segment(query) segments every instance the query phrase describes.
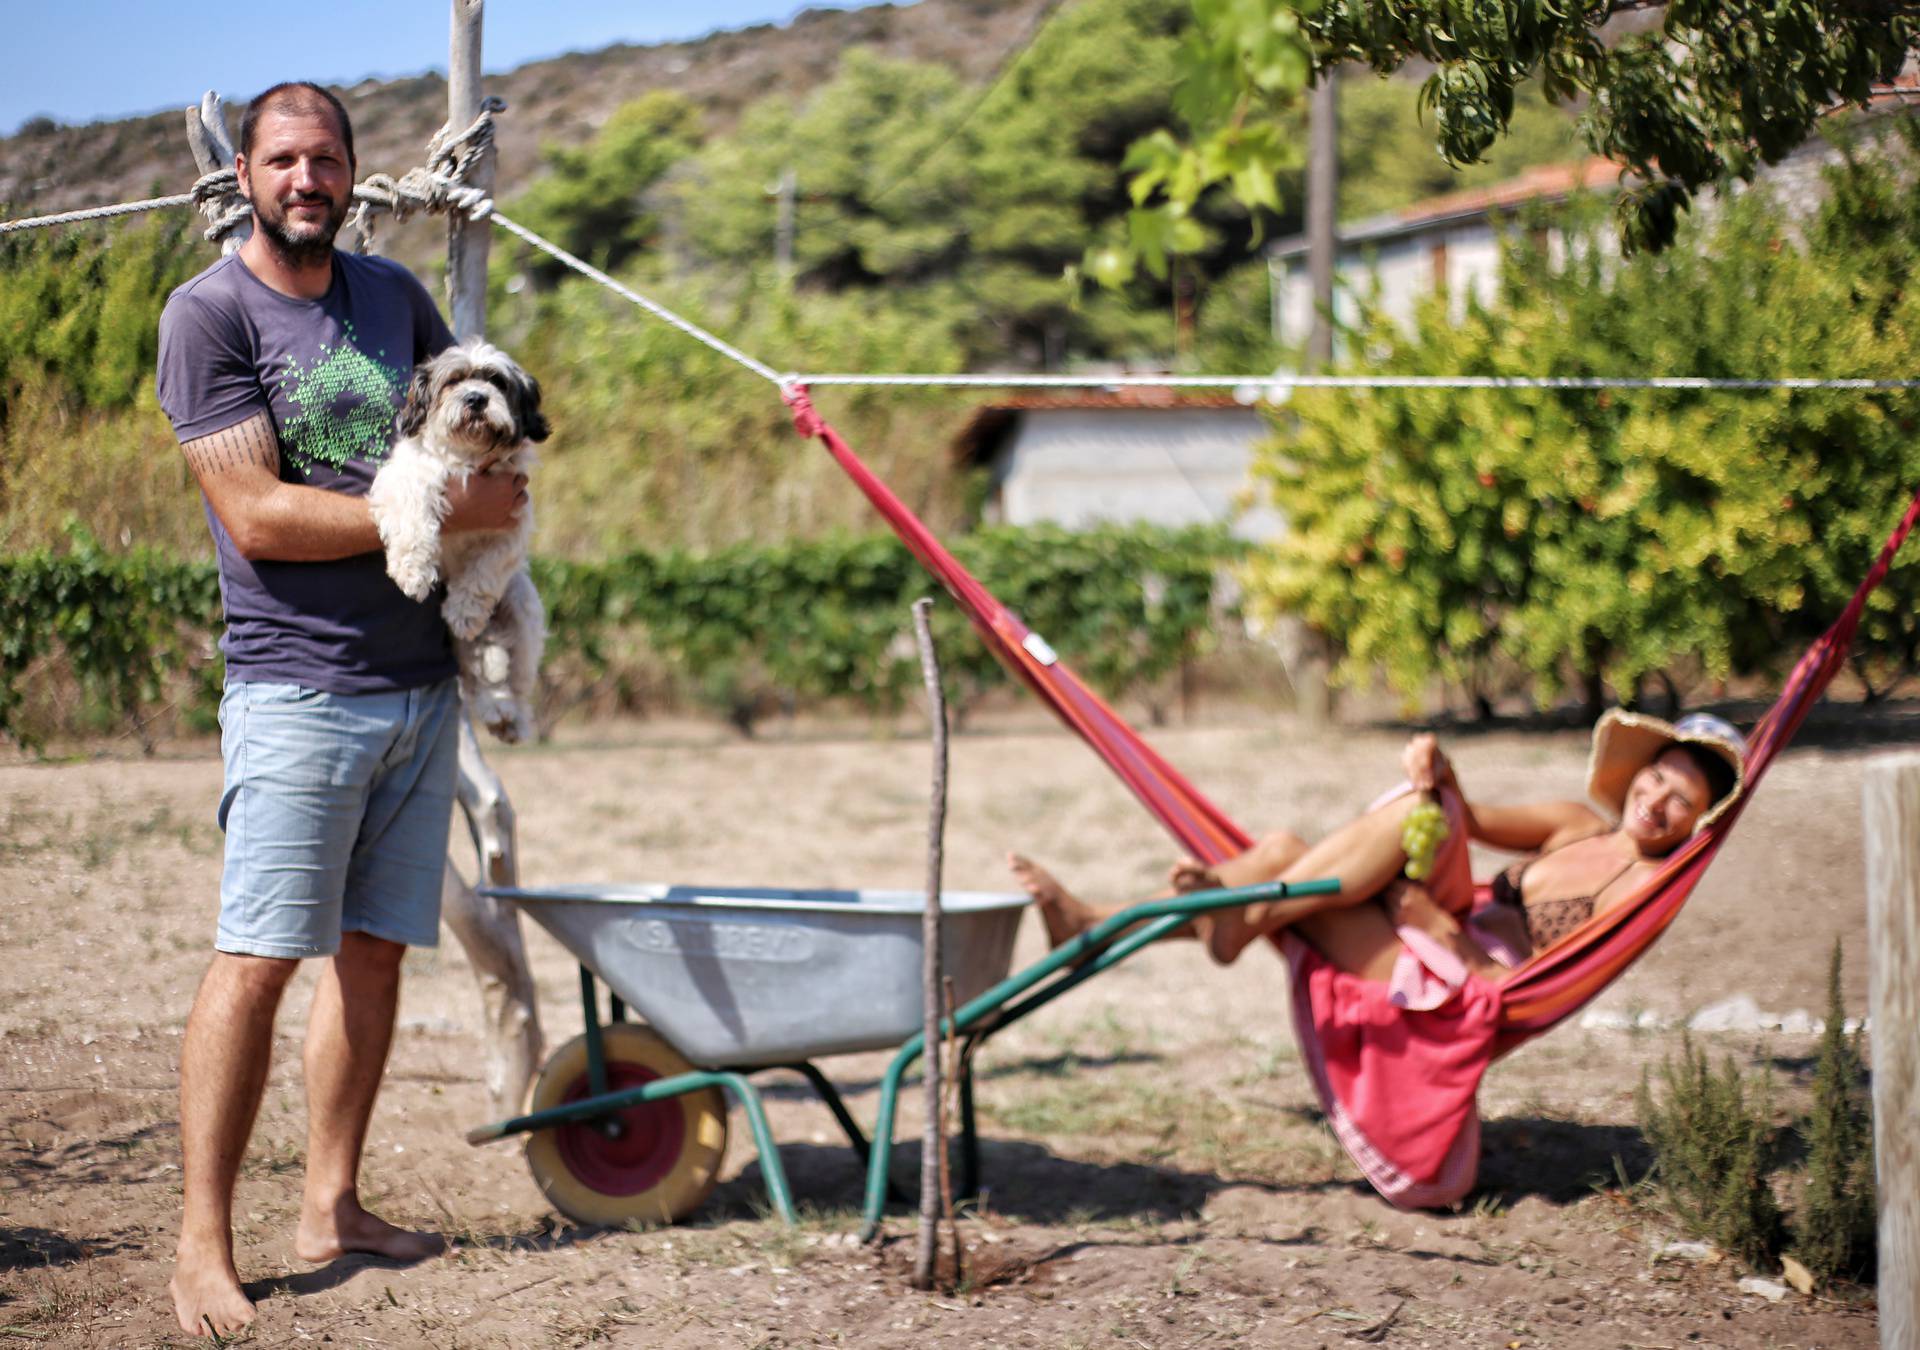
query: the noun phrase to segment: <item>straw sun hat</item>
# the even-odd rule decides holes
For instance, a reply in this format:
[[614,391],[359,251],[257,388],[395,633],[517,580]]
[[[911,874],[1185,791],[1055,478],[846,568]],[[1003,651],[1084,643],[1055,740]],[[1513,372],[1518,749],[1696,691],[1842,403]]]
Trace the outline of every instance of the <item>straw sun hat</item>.
[[1673,745],[1694,744],[1725,761],[1733,773],[1734,787],[1711,805],[1696,824],[1696,832],[1716,820],[1743,791],[1746,740],[1729,722],[1708,713],[1690,714],[1674,724],[1646,715],[1611,708],[1594,727],[1587,788],[1591,797],[1618,818],[1623,812],[1627,789],[1634,775]]

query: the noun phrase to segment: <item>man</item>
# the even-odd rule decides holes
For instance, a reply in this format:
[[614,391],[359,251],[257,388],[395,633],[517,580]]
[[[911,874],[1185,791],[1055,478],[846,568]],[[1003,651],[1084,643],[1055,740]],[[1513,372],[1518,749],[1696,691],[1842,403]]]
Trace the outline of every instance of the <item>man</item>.
[[[309,1125],[306,1180],[293,1250],[317,1263],[357,1250],[410,1261],[439,1250],[438,1235],[403,1231],[365,1210],[356,1181],[373,1102],[390,1044],[402,958],[409,945],[434,945],[456,766],[459,701],[451,643],[434,598],[415,604],[391,584],[363,495],[391,442],[393,420],[413,365],[453,342],[425,289],[397,264],[335,252],[332,242],[348,211],[355,168],[350,121],[337,99],[313,84],[270,88],[246,109],[235,168],[255,216],[249,240],[172,294],[161,321],[158,393],[207,502],[226,618],[227,685],[221,704],[225,781],[218,814],[227,839],[215,953],[189,1016],[180,1066],[184,1212],[172,1292],[181,1328],[197,1335],[229,1336],[255,1317],[232,1262],[233,1186],[266,1081],[276,1009],[301,958],[324,957],[304,1049]],[[474,476],[453,493],[447,531],[506,528],[525,502],[524,477]]]

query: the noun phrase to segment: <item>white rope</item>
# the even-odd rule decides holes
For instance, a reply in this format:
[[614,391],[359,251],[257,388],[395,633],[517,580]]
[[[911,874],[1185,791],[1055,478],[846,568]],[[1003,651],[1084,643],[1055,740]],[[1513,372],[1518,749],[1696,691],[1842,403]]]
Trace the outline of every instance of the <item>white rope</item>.
[[27,230],[122,216],[195,204],[192,192],[165,197],[79,210],[39,217],[0,221],[0,235]]
[[573,270],[605,287],[669,325],[783,389],[799,377],[781,374],[687,319],[616,281],[603,272],[495,210],[489,218],[497,225],[558,260]]
[[1145,376],[1089,375],[965,374],[950,375],[834,373],[791,375],[788,379],[808,386],[895,387],[1059,388],[1068,389],[1179,388],[1489,389],[1598,390],[1617,389],[1720,390],[1920,390],[1920,380],[1794,377],[1739,379],[1700,377],[1537,377],[1515,376],[1319,375],[1280,373],[1268,375],[1163,375]]

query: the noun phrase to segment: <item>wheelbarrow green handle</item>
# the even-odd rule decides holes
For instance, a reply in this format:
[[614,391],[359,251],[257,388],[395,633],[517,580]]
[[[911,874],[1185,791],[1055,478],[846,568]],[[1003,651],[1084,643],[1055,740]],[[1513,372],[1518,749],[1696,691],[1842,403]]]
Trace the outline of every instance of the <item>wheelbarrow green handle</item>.
[[[1046,990],[1021,1003],[996,1031],[1088,978],[1184,926],[1197,915],[1269,900],[1333,894],[1341,889],[1338,878],[1296,883],[1270,882],[1247,887],[1214,889],[1143,902],[1118,912],[962,1006],[939,1026],[942,1037],[970,1030],[1018,996],[1065,969],[1069,973]],[[905,1072],[924,1050],[924,1031],[906,1040],[885,1073],[869,1162],[861,1240],[869,1240],[877,1230],[885,1201],[899,1088]]]

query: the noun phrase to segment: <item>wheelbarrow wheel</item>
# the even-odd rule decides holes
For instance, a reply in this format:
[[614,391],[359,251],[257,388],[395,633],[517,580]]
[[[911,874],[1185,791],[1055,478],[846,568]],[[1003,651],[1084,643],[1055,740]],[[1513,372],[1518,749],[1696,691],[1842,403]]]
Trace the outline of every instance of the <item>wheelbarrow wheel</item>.
[[[716,1184],[727,1144],[727,1113],[723,1095],[716,1086],[626,1108],[610,1117],[618,1129],[609,1131],[607,1119],[558,1126],[531,1133],[524,1148],[532,1177],[554,1207],[577,1221],[610,1226],[671,1224],[698,1208]],[[694,1071],[694,1067],[650,1027],[618,1022],[601,1030],[609,1093],[639,1087],[656,1080]],[[565,1044],[548,1060],[532,1088],[530,1110],[537,1111],[585,1099],[591,1095],[586,1037],[582,1035]]]

